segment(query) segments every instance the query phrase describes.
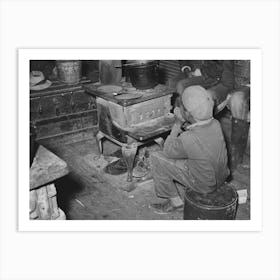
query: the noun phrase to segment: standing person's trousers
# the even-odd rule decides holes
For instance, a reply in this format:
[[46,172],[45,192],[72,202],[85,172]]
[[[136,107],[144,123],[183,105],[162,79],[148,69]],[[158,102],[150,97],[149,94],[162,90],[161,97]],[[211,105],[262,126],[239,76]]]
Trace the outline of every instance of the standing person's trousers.
[[249,121],[248,116],[250,108],[249,103],[250,105],[250,88],[245,86],[231,93],[231,97],[228,106],[231,112],[233,117],[238,119],[243,120]]

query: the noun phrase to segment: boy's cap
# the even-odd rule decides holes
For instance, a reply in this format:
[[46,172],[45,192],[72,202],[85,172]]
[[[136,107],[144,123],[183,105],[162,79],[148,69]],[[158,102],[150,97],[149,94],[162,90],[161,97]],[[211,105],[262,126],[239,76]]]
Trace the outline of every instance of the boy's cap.
[[210,119],[213,115],[213,110],[214,102],[210,94],[207,90],[200,86],[191,86],[186,88],[182,94],[182,102],[187,111],[197,120],[205,120]]

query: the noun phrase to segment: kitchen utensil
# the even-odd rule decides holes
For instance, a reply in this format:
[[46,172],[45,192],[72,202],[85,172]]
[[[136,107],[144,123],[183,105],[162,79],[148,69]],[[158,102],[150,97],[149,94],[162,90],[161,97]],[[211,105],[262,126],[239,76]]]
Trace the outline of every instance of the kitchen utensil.
[[105,85],[98,87],[97,90],[104,93],[109,93],[114,94],[112,93],[117,93],[121,92],[123,88],[121,86],[113,85]]
[[137,93],[124,93],[120,95],[118,95],[114,98],[121,100],[129,100],[139,98],[143,96],[143,94],[138,92],[139,93],[135,92]]

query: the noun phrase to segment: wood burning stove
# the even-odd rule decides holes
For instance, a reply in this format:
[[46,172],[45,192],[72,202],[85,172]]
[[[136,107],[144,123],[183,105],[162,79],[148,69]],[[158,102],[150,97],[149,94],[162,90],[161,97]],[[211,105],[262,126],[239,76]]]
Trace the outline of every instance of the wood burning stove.
[[122,153],[127,165],[128,171],[128,181],[132,181],[133,164],[138,147],[150,141],[154,140],[160,144],[162,135],[170,130],[174,122],[174,116],[170,113],[171,107],[171,98],[173,90],[164,85],[160,84],[153,88],[144,90],[140,90],[135,88],[129,83],[124,82],[118,85],[107,85],[107,87],[98,83],[85,85],[86,92],[96,97],[99,130],[96,136],[98,143],[100,155],[102,154],[102,139],[105,137],[118,145],[122,147]]

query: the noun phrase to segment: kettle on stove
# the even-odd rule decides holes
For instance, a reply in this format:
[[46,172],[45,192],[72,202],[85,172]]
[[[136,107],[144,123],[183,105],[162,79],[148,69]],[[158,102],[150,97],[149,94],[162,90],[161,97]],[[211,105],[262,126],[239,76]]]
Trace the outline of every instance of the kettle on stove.
[[159,76],[159,66],[157,61],[153,60],[127,60],[125,66],[126,68],[131,82],[134,87],[141,90],[149,89],[154,87],[158,84]]

